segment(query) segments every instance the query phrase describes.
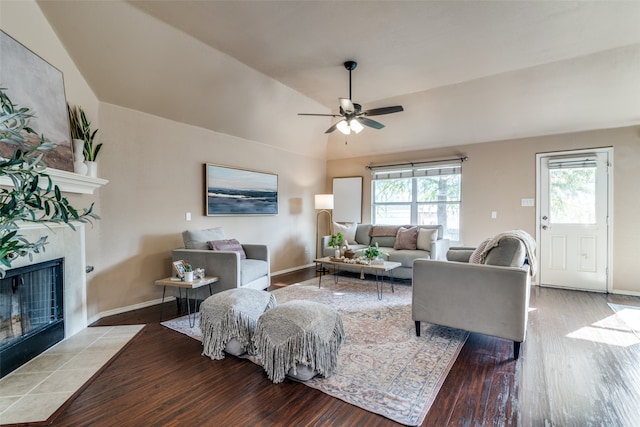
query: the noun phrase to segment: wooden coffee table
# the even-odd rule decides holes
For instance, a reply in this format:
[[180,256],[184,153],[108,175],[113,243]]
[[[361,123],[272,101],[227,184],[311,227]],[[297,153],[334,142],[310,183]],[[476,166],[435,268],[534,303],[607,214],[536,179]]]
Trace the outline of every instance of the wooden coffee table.
[[[165,297],[166,287],[169,286],[178,288],[179,292],[178,306],[180,309],[181,289],[185,289],[185,295],[190,327],[193,327],[195,323],[195,314],[197,310],[197,303],[198,289],[203,286],[208,285],[210,294],[211,296],[212,292],[211,285],[220,279],[217,277],[205,277],[201,279],[195,279],[192,281],[183,281],[177,278],[171,277],[161,279],[156,281],[155,284],[159,286],[163,286],[163,292],[160,316],[160,321],[162,321],[163,305]],[[194,300],[193,319],[192,317],[191,306],[189,302],[189,290],[194,290]]]
[[[393,271],[396,268],[400,267],[402,264],[398,262],[385,261],[380,264],[355,264],[332,260],[332,257],[324,257],[322,258],[314,259],[314,262],[323,265],[331,265],[337,270],[344,266],[360,268],[360,278],[364,279],[365,270],[371,271],[375,274],[378,297],[380,301],[382,298],[382,286],[385,273],[388,273],[390,279],[392,292],[394,292]],[[319,288],[321,285],[322,278],[325,273],[323,267],[319,277]],[[334,273],[334,277],[336,284],[338,279],[338,275]]]

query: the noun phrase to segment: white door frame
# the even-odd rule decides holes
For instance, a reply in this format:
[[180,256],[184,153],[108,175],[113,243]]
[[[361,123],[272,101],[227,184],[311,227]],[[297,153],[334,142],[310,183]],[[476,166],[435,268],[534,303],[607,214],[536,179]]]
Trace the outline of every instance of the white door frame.
[[[536,153],[536,242],[540,243],[541,233],[541,206],[540,202],[541,198],[541,159],[547,157],[565,156],[574,155],[578,156],[593,153],[606,153],[608,158],[607,201],[607,251],[606,292],[610,294],[613,290],[613,253],[612,255],[613,241],[613,147],[605,147],[601,148],[572,150],[566,151]],[[536,244],[536,257],[540,261],[540,245]],[[540,285],[539,280],[539,273],[534,279],[534,285]]]

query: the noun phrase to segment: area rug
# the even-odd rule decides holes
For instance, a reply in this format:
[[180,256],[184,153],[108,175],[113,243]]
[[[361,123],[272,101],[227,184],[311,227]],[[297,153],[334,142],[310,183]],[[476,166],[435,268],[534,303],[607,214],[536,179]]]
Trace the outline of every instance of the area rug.
[[[420,425],[424,419],[468,335],[466,331],[429,324],[422,322],[421,337],[415,336],[415,325],[411,317],[411,286],[396,283],[393,294],[387,281],[384,286],[382,300],[378,300],[375,282],[342,276],[336,285],[330,275],[323,280],[322,287],[318,288],[318,278],[272,291],[279,304],[292,300],[311,300],[323,303],[335,309],[341,314],[346,337],[340,350],[338,370],[329,378],[315,378],[303,383],[327,394],[369,411],[406,425]],[[184,316],[161,324],[201,341],[201,333],[197,325],[189,329],[188,318]],[[256,357],[249,357],[255,364],[260,362]]]

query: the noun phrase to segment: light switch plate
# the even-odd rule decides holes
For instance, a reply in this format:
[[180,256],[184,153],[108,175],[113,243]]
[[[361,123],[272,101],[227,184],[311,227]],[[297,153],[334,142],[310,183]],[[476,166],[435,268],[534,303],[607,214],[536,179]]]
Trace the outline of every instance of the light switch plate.
[[530,198],[522,198],[521,201],[521,206],[524,207],[533,207],[534,205],[534,199]]

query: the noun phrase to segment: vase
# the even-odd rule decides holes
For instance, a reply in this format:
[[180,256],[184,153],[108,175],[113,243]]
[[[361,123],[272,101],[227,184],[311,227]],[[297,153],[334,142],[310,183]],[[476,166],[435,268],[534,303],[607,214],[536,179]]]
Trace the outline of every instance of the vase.
[[74,160],[73,164],[75,173],[82,176],[87,175],[88,169],[87,165],[84,162],[84,152],[83,154],[84,146],[84,140],[80,139],[72,139]]
[[87,174],[88,176],[96,178],[97,176],[97,163],[94,161],[85,161],[85,165],[87,166]]
[[189,271],[184,273],[184,280],[188,282],[192,282],[194,279],[194,273],[193,271]]
[[335,249],[334,254],[335,258],[340,258],[341,256],[340,249]]

